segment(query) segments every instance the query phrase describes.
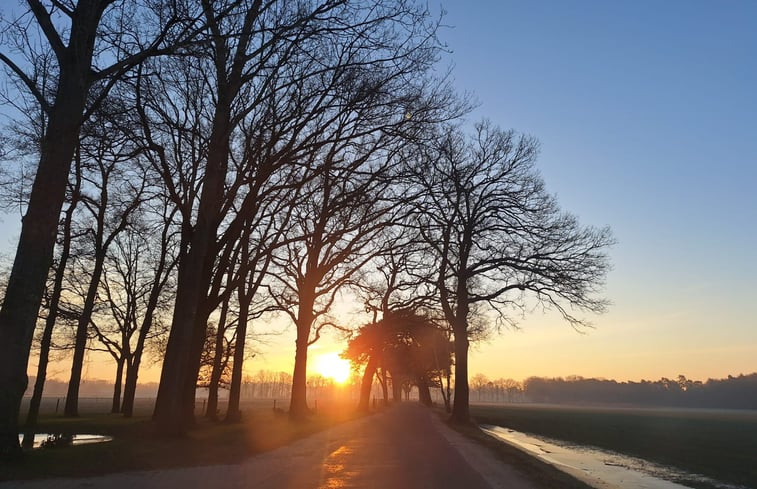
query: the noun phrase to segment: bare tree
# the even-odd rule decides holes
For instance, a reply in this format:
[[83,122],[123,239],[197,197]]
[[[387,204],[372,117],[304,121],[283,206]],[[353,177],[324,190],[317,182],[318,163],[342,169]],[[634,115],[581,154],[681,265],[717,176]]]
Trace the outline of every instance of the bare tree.
[[[164,433],[182,433],[192,422],[192,409],[199,356],[206,332],[207,318],[230,288],[218,295],[213,291],[232,265],[225,255],[242,234],[248,207],[255,205],[258,187],[284,174],[290,175],[289,184],[301,184],[319,175],[320,158],[335,147],[343,157],[354,149],[353,143],[382,133],[381,145],[426,123],[450,97],[440,89],[435,104],[426,103],[432,85],[422,76],[428,72],[438,47],[424,11],[401,0],[386,6],[377,1],[353,2],[325,0],[306,5],[287,2],[251,2],[233,6],[226,2],[203,2],[207,31],[207,51],[199,51],[191,61],[198,69],[184,68],[180,73],[189,75],[188,83],[200,83],[207,95],[203,127],[209,135],[201,152],[195,155],[192,172],[202,176],[196,199],[181,212],[185,239],[180,265],[174,318],[162,373],[155,418]],[[235,165],[240,153],[256,152],[254,167]],[[263,128],[252,138],[240,135],[244,126]],[[167,146],[152,138],[154,151],[159,155]],[[152,79],[165,79],[170,75],[157,69]],[[145,120],[154,116],[145,110]],[[245,277],[245,273],[237,273],[239,281]]]
[[171,331],[165,357],[154,417],[158,423],[159,430],[167,434],[181,434],[193,421],[194,390],[208,315],[214,308],[204,300],[212,276],[219,226],[223,218],[222,208],[235,200],[239,186],[224,186],[228,177],[232,138],[235,128],[271,92],[266,86],[277,69],[287,64],[301,41],[314,34],[313,23],[322,15],[326,15],[339,2],[325,2],[309,8],[275,2],[218,2],[202,1],[203,13],[208,26],[206,34],[209,51],[196,61],[207,64],[209,71],[197,73],[201,79],[212,80],[212,115],[209,126],[210,133],[205,154],[201,156],[204,172],[195,218],[185,214],[183,226],[192,233],[187,238],[180,264],[176,300]]
[[478,124],[472,137],[466,138],[458,129],[448,128],[439,138],[438,143],[424,152],[416,176],[416,183],[427,193],[419,205],[418,224],[437,272],[435,281],[444,314],[454,331],[455,354],[455,393],[452,420],[459,423],[469,423],[468,346],[476,321],[481,326],[488,318],[495,327],[514,323],[511,315],[513,308],[524,308],[529,301],[556,309],[572,326],[586,325],[585,321],[573,315],[571,308],[587,311],[602,312],[608,303],[598,295],[609,265],[606,249],[613,241],[609,228],[581,227],[575,217],[560,210],[554,198],[546,193],[542,179],[534,167],[537,151],[537,141],[508,131],[502,131],[483,121]]
[[[89,276],[78,321],[69,384],[64,411],[65,416],[78,416],[78,395],[89,329],[98,299],[103,271],[108,252],[112,243],[129,225],[133,216],[148,197],[145,193],[147,182],[145,171],[134,156],[133,149],[112,123],[119,116],[101,111],[98,116],[86,124],[85,136],[80,147],[83,162],[81,194],[82,208],[80,225],[87,230],[82,233],[86,242],[85,246],[90,249],[90,256],[82,260],[83,272]],[[123,355],[117,354],[119,370],[123,367]]]
[[151,211],[152,218],[145,219],[146,226],[141,230],[139,245],[135,246],[130,252],[142,253],[142,260],[125,258],[123,260],[137,267],[133,274],[136,278],[124,292],[126,300],[133,303],[133,320],[130,328],[136,327],[138,322],[138,331],[136,341],[126,362],[126,373],[123,399],[121,410],[125,417],[132,417],[139,370],[149,340],[164,337],[167,331],[166,317],[173,299],[175,272],[178,259],[176,225],[173,220],[176,210],[165,198],[161,198]]
[[[156,339],[164,333],[163,328],[156,328],[161,310],[166,309],[168,282],[176,260],[171,254],[172,240],[169,231],[172,225],[162,216],[151,215],[144,209],[138,209],[125,232],[117,235],[106,255],[99,292],[104,302],[101,313],[94,315],[91,326],[100,344],[113,358],[117,366],[114,388],[112,412],[117,413],[130,409],[129,403],[133,403],[133,389],[131,380],[137,376],[140,363],[147,341]],[[124,403],[120,402],[122,389],[124,390]],[[127,381],[124,389],[124,376]],[[158,231],[157,236],[151,234]]]
[[[428,124],[454,115],[461,106],[428,76],[428,70],[433,65],[438,47],[434,37],[435,25],[428,20],[426,12],[404,2],[380,6],[369,3],[355,7],[360,14],[349,18],[368,16],[363,23],[348,23],[349,42],[342,36],[326,46],[314,46],[314,52],[330,66],[329,79],[304,87],[324,101],[310,110],[319,128],[308,133],[322,145],[307,156],[314,166],[301,190],[303,196],[292,219],[295,239],[276,257],[279,285],[272,294],[296,325],[297,333],[290,416],[297,418],[307,414],[306,386],[308,346],[319,339],[321,330],[328,322],[321,321],[339,292],[380,248],[380,231],[396,219],[398,215],[389,177],[396,176],[396,153],[401,144],[419,137]],[[428,97],[432,91],[438,98]]]
[[[221,385],[221,381],[228,369],[232,355],[231,341],[227,336],[227,332],[233,330],[234,321],[229,320],[229,313],[231,298],[229,295],[222,303],[220,313],[215,330],[214,340],[212,348],[212,362],[207,382],[208,392],[208,397],[205,417],[215,421],[218,417],[218,396]],[[228,280],[231,280],[233,274],[228,274]],[[207,330],[211,331],[210,326]],[[203,377],[201,372],[200,379]]]
[[[18,456],[20,452],[17,423],[21,398],[27,383],[26,370],[32,337],[54,248],[59,215],[63,205],[70,166],[78,140],[79,128],[123,74],[147,57],[167,51],[191,29],[192,22],[185,22],[184,13],[159,4],[159,11],[153,11],[135,1],[93,0],[44,2],[40,0],[27,0],[28,10],[7,24],[5,51],[0,52],[0,60],[7,68],[7,73],[19,81],[45,113],[45,130],[41,139],[39,163],[22,226],[16,256],[0,314],[0,458]],[[51,55],[38,58],[38,50]],[[49,66],[37,64],[42,58]],[[34,49],[41,43],[46,48]],[[46,83],[51,76],[55,82]]]
[[318,340],[325,325],[336,326],[332,321],[323,320],[340,292],[381,248],[381,230],[391,224],[394,215],[388,177],[377,172],[364,175],[364,163],[358,160],[347,166],[339,166],[323,169],[320,176],[311,183],[311,192],[298,204],[292,222],[300,239],[292,240],[274,259],[278,272],[274,276],[279,284],[272,287],[271,293],[281,309],[287,313],[295,324],[297,332],[295,361],[290,409],[290,416],[297,418],[307,414],[306,388],[308,347]]
[[[406,219],[400,220],[382,231],[381,240],[384,244],[380,252],[370,261],[354,283],[354,290],[365,306],[365,311],[373,316],[371,322],[360,328],[375,337],[385,335],[388,339],[394,333],[390,331],[382,332],[380,327],[392,327],[393,322],[384,320],[398,311],[413,311],[440,316],[438,301],[428,282],[428,267],[421,261],[424,266],[418,267],[418,258],[425,250],[419,241],[417,231],[408,224],[413,218],[409,214]],[[368,362],[363,373],[359,409],[368,410],[368,398],[375,374],[381,386],[384,402],[388,403],[388,384],[390,380],[399,382],[400,372],[397,368],[390,379],[389,372],[391,362],[389,354],[383,356],[378,349],[376,359],[368,354]],[[404,184],[398,183],[396,193],[402,197],[396,201],[397,206],[412,207],[418,194],[409,190]],[[438,321],[439,325],[445,321]]]
[[49,302],[46,306],[47,316],[40,340],[40,347],[36,378],[24,429],[25,433],[23,441],[24,446],[28,448],[32,447],[44,386],[46,378],[53,333],[59,313],[59,305],[63,288],[63,282],[71,251],[72,228],[73,216],[80,199],[79,193],[80,181],[80,164],[77,157],[76,170],[71,191],[68,207],[65,211],[60,233],[60,251],[58,259],[54,266],[54,277]]

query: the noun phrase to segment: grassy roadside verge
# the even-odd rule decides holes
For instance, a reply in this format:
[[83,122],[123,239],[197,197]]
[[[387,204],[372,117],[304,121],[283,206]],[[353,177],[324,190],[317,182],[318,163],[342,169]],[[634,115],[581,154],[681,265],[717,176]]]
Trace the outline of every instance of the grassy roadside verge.
[[[536,486],[545,489],[593,489],[592,487],[570,475],[538,459],[515,447],[499,441],[486,434],[476,425],[460,426],[446,423],[450,428],[485,447],[500,461],[512,467],[519,472]],[[448,415],[441,410],[437,409],[436,414],[446,422]]]
[[225,464],[238,462],[251,455],[274,449],[314,433],[356,418],[354,404],[344,405],[319,406],[318,412],[305,421],[292,423],[285,414],[275,413],[271,408],[247,410],[241,424],[214,423],[199,418],[197,427],[184,437],[167,439],[154,436],[154,425],[148,415],[127,419],[117,415],[90,415],[77,418],[41,417],[38,432],[57,433],[90,433],[108,435],[114,438],[111,442],[60,448],[38,449],[26,453],[22,461],[11,463],[0,463],[0,480],[13,480],[58,477],[80,477],[135,470],[147,470],[174,467]]

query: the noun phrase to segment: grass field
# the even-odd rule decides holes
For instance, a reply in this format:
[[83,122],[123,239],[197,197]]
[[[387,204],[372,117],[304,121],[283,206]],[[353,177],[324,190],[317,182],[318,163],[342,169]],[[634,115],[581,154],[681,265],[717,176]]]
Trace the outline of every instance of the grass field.
[[750,487],[757,487],[757,411],[678,410],[672,409],[626,409],[583,407],[564,407],[537,405],[474,405],[470,408],[477,422],[507,427],[519,431],[606,449],[675,467],[685,471],[704,475],[720,481]]
[[8,480],[63,476],[86,476],[130,470],[233,463],[253,454],[273,449],[305,436],[356,417],[354,403],[331,403],[319,402],[317,412],[306,421],[291,423],[286,415],[273,410],[273,400],[243,402],[243,422],[239,424],[212,423],[198,416],[198,426],[184,437],[169,439],[154,436],[154,427],[150,419],[152,400],[142,402],[136,416],[130,419],[111,414],[102,414],[104,405],[101,400],[81,400],[81,417],[65,418],[47,413],[40,418],[38,432],[71,434],[84,433],[109,435],[115,438],[111,442],[60,448],[38,449],[27,452],[22,462],[0,465],[0,480]]

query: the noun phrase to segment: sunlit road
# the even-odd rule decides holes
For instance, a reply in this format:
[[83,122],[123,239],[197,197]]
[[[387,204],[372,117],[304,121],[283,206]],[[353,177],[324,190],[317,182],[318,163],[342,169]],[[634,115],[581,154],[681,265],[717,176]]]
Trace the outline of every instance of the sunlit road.
[[446,427],[427,410],[418,406],[408,404],[396,406],[383,413],[339,426],[273,451],[256,456],[241,464],[125,473],[89,478],[0,483],[0,488],[56,489],[79,488],[137,489],[160,488],[178,489],[218,487],[230,488],[301,489],[358,488],[439,489],[530,488],[512,469],[495,461],[487,451]]

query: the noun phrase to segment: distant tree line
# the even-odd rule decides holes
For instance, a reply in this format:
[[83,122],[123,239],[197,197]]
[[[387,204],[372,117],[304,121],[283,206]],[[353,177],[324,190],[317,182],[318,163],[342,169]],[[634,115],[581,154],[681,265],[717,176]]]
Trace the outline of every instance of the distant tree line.
[[[259,370],[253,374],[244,376],[242,383],[241,395],[242,399],[275,399],[284,400],[288,399],[291,393],[291,373],[280,371]],[[81,383],[80,397],[90,397],[107,398],[113,393],[113,380],[97,379],[87,379]],[[65,398],[68,388],[68,381],[53,379],[47,379],[45,385],[45,397]],[[333,390],[336,386],[332,380],[319,375],[309,375],[307,383],[312,392],[320,393],[326,391]],[[158,382],[138,383],[135,397],[146,399],[154,399],[158,390]],[[206,385],[198,389],[198,398],[208,397],[209,391]],[[31,397],[35,378],[31,376],[29,388],[24,397]],[[228,398],[228,385],[219,393],[221,398]],[[340,386],[344,391],[354,387],[351,383],[344,387]]]
[[631,406],[736,409],[757,409],[757,372],[746,375],[731,376],[721,379],[709,379],[703,382],[688,379],[681,374],[675,379],[662,378],[655,381],[643,380],[639,382],[620,382],[613,380],[580,377],[554,378],[531,377],[520,383],[510,380],[491,381],[481,374],[471,377],[472,397],[473,401],[490,402],[524,402],[570,404],[601,404]]

